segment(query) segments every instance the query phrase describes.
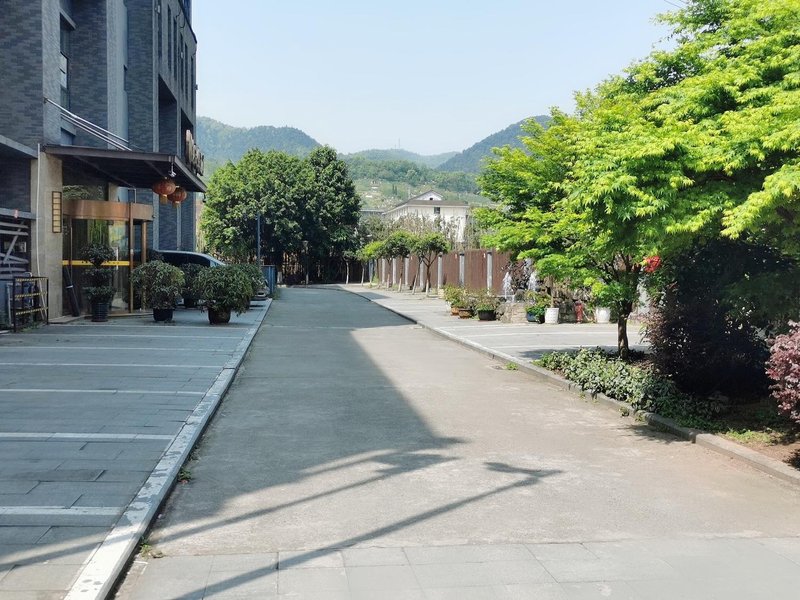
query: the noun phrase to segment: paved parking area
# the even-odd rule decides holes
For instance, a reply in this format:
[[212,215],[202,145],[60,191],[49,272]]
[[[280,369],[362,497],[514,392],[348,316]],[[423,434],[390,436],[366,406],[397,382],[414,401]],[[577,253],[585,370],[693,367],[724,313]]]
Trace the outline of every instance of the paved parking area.
[[[205,314],[195,310],[177,310],[173,324],[154,323],[151,316],[120,317],[107,323],[75,322],[0,336],[0,592],[0,599],[62,599],[73,589],[73,596],[90,598],[116,576],[168,488],[176,472],[238,366],[267,309],[268,303],[257,303],[249,312],[234,317],[228,326],[210,327]],[[83,577],[88,581],[77,594],[75,585]]]

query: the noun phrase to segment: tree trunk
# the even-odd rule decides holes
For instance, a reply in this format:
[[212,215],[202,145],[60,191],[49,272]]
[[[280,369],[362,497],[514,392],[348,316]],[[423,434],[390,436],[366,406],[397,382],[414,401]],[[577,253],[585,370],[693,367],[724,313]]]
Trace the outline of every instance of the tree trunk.
[[350,268],[349,261],[345,261],[346,263],[346,285],[350,284],[349,283]]
[[627,323],[629,316],[633,309],[633,302],[625,302],[620,308],[617,321],[618,343],[618,356],[624,360],[628,360],[629,356],[629,342],[627,332]]
[[400,264],[398,281],[397,283],[398,287],[397,291],[402,292],[403,281],[404,271],[404,262],[405,262],[401,257]]
[[429,294],[430,290],[430,269],[431,265],[429,262],[427,265],[426,263],[425,278],[426,278],[425,285],[425,290],[426,296]]

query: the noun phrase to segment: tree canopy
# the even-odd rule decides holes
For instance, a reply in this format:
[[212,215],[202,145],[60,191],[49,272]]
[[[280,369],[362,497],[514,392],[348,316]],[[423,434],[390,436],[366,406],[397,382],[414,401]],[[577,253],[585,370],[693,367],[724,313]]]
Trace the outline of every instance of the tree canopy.
[[578,98],[575,114],[555,113],[547,131],[532,122],[525,126],[524,149],[501,149],[479,179],[483,192],[498,203],[497,208],[482,211],[478,218],[492,230],[485,241],[534,259],[541,272],[594,288],[596,294],[613,303],[619,316],[621,354],[627,351],[624,323],[636,297],[636,287],[648,256],[675,254],[699,238],[731,237],[767,243],[796,256],[800,253],[796,220],[800,210],[800,1],[794,0],[687,0],[686,7],[661,17],[674,28],[675,48],[657,52]]
[[307,241],[309,251],[318,256],[342,255],[344,251],[353,247],[360,206],[345,164],[337,159],[335,151],[327,146],[314,149],[305,159],[276,151],[263,152],[256,149],[249,150],[238,163],[228,163],[215,172],[210,181],[201,223],[209,248],[222,254],[240,259],[250,258],[256,254],[256,223],[260,216],[262,253],[278,259],[285,253],[298,253],[303,250],[303,241]]

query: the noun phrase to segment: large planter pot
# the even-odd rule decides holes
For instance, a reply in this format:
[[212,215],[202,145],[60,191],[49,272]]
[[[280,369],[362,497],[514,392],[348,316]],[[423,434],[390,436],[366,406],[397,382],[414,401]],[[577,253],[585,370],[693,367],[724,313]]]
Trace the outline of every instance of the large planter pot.
[[171,322],[173,318],[173,308],[153,308],[153,315],[154,321],[159,322]]
[[210,324],[227,324],[230,320],[231,314],[230,310],[208,308],[208,317]]
[[526,320],[531,323],[536,323],[540,324],[543,323],[544,319],[544,315],[538,315],[527,313],[526,314]]
[[595,307],[595,317],[596,323],[601,324],[606,324],[610,323],[611,313],[611,309],[607,307]]
[[559,320],[559,308],[555,307],[551,307],[546,309],[544,322],[547,324],[558,324]]
[[459,308],[456,306],[451,306],[450,311],[451,311],[451,315],[456,316],[460,315],[459,314]]
[[459,308],[458,311],[459,318],[465,319],[474,317],[474,313],[473,309],[469,308]]
[[92,322],[105,322],[108,320],[109,302],[92,302],[91,305]]
[[488,310],[478,310],[477,313],[479,320],[484,321],[494,321],[496,318],[496,312],[492,308]]

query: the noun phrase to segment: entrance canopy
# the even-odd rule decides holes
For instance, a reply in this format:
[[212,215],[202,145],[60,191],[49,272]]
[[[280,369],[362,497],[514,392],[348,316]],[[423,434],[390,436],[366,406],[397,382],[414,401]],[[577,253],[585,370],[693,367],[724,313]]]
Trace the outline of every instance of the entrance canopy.
[[169,175],[171,170],[175,173],[173,178],[176,184],[189,192],[206,192],[206,186],[187,166],[178,156],[168,154],[74,146],[47,145],[42,149],[48,154],[62,159],[65,164],[78,168],[89,169],[101,177],[122,187],[142,189],[149,188],[157,181]]

